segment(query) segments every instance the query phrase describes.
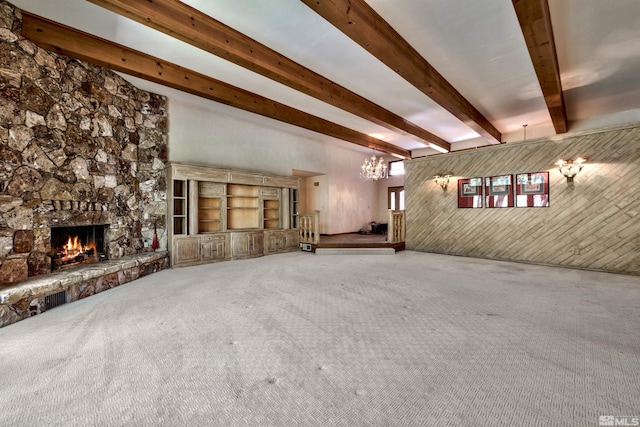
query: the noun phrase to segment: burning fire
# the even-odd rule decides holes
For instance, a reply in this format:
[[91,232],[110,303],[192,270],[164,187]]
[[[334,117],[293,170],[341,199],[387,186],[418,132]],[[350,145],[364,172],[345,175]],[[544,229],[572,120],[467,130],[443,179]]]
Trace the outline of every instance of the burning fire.
[[61,252],[63,256],[63,260],[68,259],[74,258],[82,254],[86,254],[87,252],[92,251],[95,253],[96,249],[95,243],[91,242],[87,245],[83,246],[78,236],[69,236],[68,239],[67,244],[64,245]]

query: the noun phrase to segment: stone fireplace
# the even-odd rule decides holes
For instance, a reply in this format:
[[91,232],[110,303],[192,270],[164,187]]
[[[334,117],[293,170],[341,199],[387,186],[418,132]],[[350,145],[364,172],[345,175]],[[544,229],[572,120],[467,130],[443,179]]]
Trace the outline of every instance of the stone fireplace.
[[[64,227],[78,227],[81,232],[93,227],[103,247],[93,251],[94,257],[101,253],[111,261],[148,251],[155,228],[162,249],[166,249],[166,224],[167,99],[139,89],[111,71],[41,49],[21,36],[20,11],[9,3],[0,2],[0,49],[0,287],[52,272],[52,267],[65,267],[71,253],[78,259],[88,257],[90,250],[62,254],[57,234]],[[86,236],[77,234],[83,246]]]

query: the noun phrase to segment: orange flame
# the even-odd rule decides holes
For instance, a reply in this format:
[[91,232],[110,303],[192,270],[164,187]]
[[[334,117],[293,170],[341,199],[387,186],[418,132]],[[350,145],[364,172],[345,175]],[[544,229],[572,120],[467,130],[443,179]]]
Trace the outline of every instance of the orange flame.
[[95,243],[91,242],[87,245],[83,246],[78,236],[69,236],[67,243],[63,247],[63,252],[66,258],[71,258],[75,257],[80,254],[87,252],[92,249],[96,251]]

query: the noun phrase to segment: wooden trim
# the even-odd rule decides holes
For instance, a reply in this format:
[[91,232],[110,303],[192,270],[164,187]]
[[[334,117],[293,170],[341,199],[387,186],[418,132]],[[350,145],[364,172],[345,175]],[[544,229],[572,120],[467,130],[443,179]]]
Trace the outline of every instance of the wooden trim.
[[305,4],[418,89],[490,142],[495,144],[501,142],[501,133],[441,75],[403,38],[376,12],[362,0],[300,0]]
[[198,164],[179,162],[173,162],[168,163],[168,168],[171,172],[172,179],[182,180],[195,180],[201,182],[225,183],[236,184],[257,185],[267,187],[291,188],[298,189],[299,185],[300,177],[277,175],[234,169],[222,168]]
[[445,140],[322,76],[192,7],[177,0],[89,0],[90,2],[155,29],[273,80],[384,127],[413,138],[439,151],[450,151],[450,144]]
[[22,35],[43,48],[65,56],[82,60],[107,68],[122,72],[195,95],[323,134],[362,146],[407,158],[411,157],[409,151],[378,139],[293,108],[275,101],[225,83],[188,69],[152,56],[71,28],[23,11]]
[[547,0],[512,0],[533,65],[552,120],[556,133],[564,133],[568,131],[568,122],[564,100],[553,32],[548,4]]

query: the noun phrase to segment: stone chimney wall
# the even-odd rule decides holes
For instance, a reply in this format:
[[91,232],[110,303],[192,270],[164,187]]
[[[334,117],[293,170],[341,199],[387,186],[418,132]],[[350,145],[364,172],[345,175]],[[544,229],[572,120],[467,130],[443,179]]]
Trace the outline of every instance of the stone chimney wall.
[[51,226],[109,224],[105,237],[110,259],[141,252],[149,246],[156,226],[161,249],[166,249],[166,224],[167,98],[138,89],[111,71],[41,49],[21,36],[21,14],[19,9],[4,1],[0,1],[0,285],[18,282],[29,277],[50,272]]

